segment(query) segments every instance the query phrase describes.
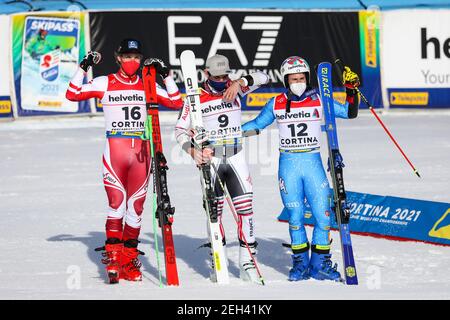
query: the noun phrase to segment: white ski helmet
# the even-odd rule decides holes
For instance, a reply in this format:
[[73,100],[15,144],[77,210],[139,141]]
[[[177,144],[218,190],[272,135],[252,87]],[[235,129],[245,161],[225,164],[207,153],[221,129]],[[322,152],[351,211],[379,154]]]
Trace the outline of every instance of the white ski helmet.
[[307,81],[307,85],[309,85],[310,77],[310,68],[306,60],[298,56],[292,56],[285,59],[281,66],[280,71],[283,78],[283,83],[286,88],[288,88],[289,87],[287,79],[289,74],[304,73],[305,73],[306,79]]

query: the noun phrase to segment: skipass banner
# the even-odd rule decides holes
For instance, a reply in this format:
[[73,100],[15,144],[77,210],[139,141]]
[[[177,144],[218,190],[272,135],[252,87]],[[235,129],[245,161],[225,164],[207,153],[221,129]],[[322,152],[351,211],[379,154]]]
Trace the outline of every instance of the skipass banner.
[[84,34],[84,13],[63,13],[32,15],[13,15],[13,56],[14,78],[17,107],[19,116],[41,115],[90,112],[89,102],[80,103],[68,101],[65,97],[67,86],[78,67],[78,61],[85,55]]
[[[10,94],[10,75],[9,52],[4,49],[0,55],[0,80],[0,118],[8,118],[12,117],[12,112]],[[5,39],[4,43],[9,43],[10,34],[9,27],[10,17],[7,15],[0,15],[0,39]]]
[[[256,70],[262,70],[270,76],[271,83],[246,96],[243,102],[243,110],[251,110],[260,109],[271,98],[284,91],[283,80],[279,70],[282,63],[288,56],[299,55],[307,60],[314,75],[314,65],[324,61],[332,62],[338,57],[362,77],[362,90],[369,99],[373,99],[375,107],[382,106],[379,70],[378,30],[379,12],[373,11],[364,13],[354,12],[309,12],[274,11],[212,11],[200,12],[196,11],[106,12],[90,12],[91,49],[102,53],[103,62],[93,69],[94,77],[118,71],[113,53],[122,38],[133,36],[142,42],[146,57],[160,57],[171,67],[175,80],[182,91],[184,87],[179,58],[182,51],[188,49],[195,51],[199,82],[203,82],[205,78],[203,71],[206,58],[217,53],[228,56],[235,79]],[[345,101],[345,93],[341,83],[342,75],[336,71],[332,74],[335,88],[335,99]],[[311,76],[312,84],[316,85],[316,76]]]
[[386,99],[391,108],[448,108],[450,104],[450,9],[422,10],[395,10],[382,12],[382,35],[383,41],[382,58],[383,64],[382,71],[384,87],[386,91]]
[[[445,245],[450,245],[450,203],[446,203],[377,195],[352,192],[347,192],[347,201],[350,207],[351,216],[350,221],[350,229],[352,233],[359,233],[369,235],[401,240],[413,240]],[[305,213],[305,223],[314,225],[315,221],[309,205],[305,200],[307,209]],[[290,218],[283,213],[277,219],[284,222]],[[332,228],[337,230],[337,224],[333,215],[332,218]]]

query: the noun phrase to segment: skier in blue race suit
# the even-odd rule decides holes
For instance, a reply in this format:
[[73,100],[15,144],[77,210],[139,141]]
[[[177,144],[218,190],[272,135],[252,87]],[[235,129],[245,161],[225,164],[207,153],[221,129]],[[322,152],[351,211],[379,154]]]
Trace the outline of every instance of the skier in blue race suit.
[[[278,177],[280,193],[284,207],[279,219],[289,221],[293,266],[289,273],[289,281],[307,280],[311,277],[320,280],[332,280],[339,281],[341,277],[336,264],[332,267],[329,234],[331,220],[330,216],[332,195],[322,162],[320,152],[323,116],[323,109],[318,92],[310,86],[311,74],[308,63],[302,58],[297,56],[293,56],[286,59],[281,66],[281,72],[287,92],[279,95],[269,100],[258,116],[253,120],[243,124],[243,131],[258,129],[263,129],[276,120],[279,131],[279,148],[280,152]],[[359,96],[355,88],[359,85],[359,77],[346,66],[343,75],[346,89],[346,101],[344,105],[334,101],[336,117],[349,119],[357,117],[359,105]],[[310,206],[314,217],[316,221],[310,246],[304,226],[305,196]],[[308,252],[311,246],[311,258]]]

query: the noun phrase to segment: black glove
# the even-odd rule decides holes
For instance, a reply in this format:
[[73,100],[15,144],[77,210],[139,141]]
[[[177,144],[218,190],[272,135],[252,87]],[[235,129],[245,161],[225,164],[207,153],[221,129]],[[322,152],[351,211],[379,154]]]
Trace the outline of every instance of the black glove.
[[88,71],[89,67],[90,67],[99,63],[100,63],[101,59],[102,58],[100,52],[90,51],[88,53],[83,59],[80,64],[80,67],[86,72]]
[[155,58],[147,58],[144,62],[144,66],[154,66],[157,73],[161,75],[164,80],[169,74],[169,69],[161,59]]

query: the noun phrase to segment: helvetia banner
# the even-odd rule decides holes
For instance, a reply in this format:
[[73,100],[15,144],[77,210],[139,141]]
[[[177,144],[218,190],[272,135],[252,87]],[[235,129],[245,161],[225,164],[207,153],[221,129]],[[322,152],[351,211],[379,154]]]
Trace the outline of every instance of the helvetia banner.
[[[316,81],[314,66],[323,61],[331,61],[339,57],[361,75],[361,68],[358,12],[317,12],[257,11],[154,11],[152,12],[90,12],[91,48],[102,53],[104,61],[94,68],[94,75],[98,76],[118,71],[113,53],[122,38],[133,36],[142,42],[145,56],[161,58],[172,68],[174,78],[182,91],[183,85],[179,56],[183,50],[189,49],[195,51],[199,82],[203,82],[205,78],[203,71],[206,59],[217,53],[227,56],[236,78],[258,70],[266,72],[271,77],[271,83],[246,96],[243,102],[243,109],[262,108],[270,98],[284,91],[283,80],[279,70],[282,63],[289,56],[300,56],[307,60],[311,69],[313,86]],[[338,78],[339,73],[335,71],[334,76],[338,96],[342,97],[341,79]]]
[[85,54],[83,36],[83,14],[58,13],[53,15],[19,15],[13,17],[13,42],[15,86],[16,98],[19,115],[38,115],[85,112],[91,112],[88,103],[78,103],[69,101],[64,97],[68,84],[78,67],[78,60]]

